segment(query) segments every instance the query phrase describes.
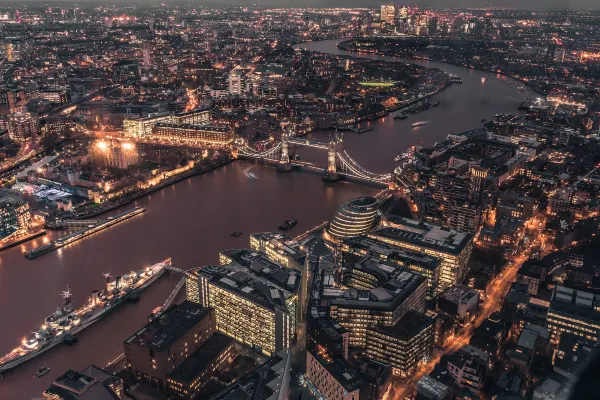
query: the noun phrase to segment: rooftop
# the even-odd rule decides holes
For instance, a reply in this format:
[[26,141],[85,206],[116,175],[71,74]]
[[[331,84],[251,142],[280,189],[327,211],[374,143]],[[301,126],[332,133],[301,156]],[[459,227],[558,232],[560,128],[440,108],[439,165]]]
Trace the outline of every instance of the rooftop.
[[425,283],[426,279],[423,275],[413,272],[404,267],[398,267],[389,275],[389,279],[384,282],[379,282],[381,286],[368,290],[359,290],[354,288],[341,292],[337,290],[330,291],[324,290],[324,297],[330,297],[331,305],[343,307],[358,308],[392,310],[396,309],[402,302],[416,291],[421,285]]
[[206,266],[192,272],[207,278],[214,285],[231,292],[270,309],[277,307],[287,307],[285,301],[296,294],[299,288],[302,275],[301,271],[283,266],[268,259],[265,254],[246,249],[223,251],[219,254],[232,262],[221,266]]
[[181,364],[169,374],[169,378],[173,379],[179,382],[183,382],[188,383],[192,381],[210,366],[218,356],[226,350],[230,345],[234,343],[234,339],[218,332],[213,334],[210,338],[195,351]]
[[415,252],[382,242],[369,237],[356,237],[343,240],[342,251],[353,249],[363,249],[365,254],[373,254],[384,255],[387,259],[403,265],[417,265],[425,269],[434,270],[438,268],[441,262],[439,258],[434,257],[421,253]]
[[378,326],[378,325],[370,327],[369,329],[403,341],[408,341],[434,323],[433,319],[424,314],[411,310],[406,313],[394,326]]
[[448,288],[441,293],[439,297],[444,299],[453,303],[459,304],[468,302],[473,296],[477,296],[478,292],[466,286],[460,285],[455,285]]
[[152,321],[126,340],[126,343],[133,343],[157,351],[163,351],[167,349],[199,322],[211,314],[213,308],[205,308],[195,303],[186,300],[182,303],[170,308],[158,318]]
[[471,242],[473,238],[472,234],[455,231],[451,229],[428,223],[415,221],[410,219],[398,217],[390,217],[391,226],[377,229],[369,233],[368,237],[375,239],[384,238],[390,240],[413,245],[425,247],[438,252],[456,255],[460,254],[465,247]]
[[91,365],[86,368],[83,373],[72,370],[69,370],[54,381],[52,385],[46,389],[45,393],[66,400],[117,400],[119,399],[108,385],[118,383],[119,379],[107,373],[98,367]]
[[287,387],[281,387],[284,382],[284,375],[288,362],[289,350],[283,350],[271,357],[264,363],[239,379],[219,393],[211,397],[210,400],[264,400],[277,397],[277,393],[281,390],[287,390]]

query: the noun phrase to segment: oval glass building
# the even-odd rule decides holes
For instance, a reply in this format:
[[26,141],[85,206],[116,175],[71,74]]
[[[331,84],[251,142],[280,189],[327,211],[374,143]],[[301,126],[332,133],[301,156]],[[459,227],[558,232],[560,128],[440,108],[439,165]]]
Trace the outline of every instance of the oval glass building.
[[337,239],[341,239],[359,236],[365,234],[374,228],[377,224],[379,220],[378,201],[372,197],[360,197],[349,201],[342,205],[335,213],[327,229],[328,234]]

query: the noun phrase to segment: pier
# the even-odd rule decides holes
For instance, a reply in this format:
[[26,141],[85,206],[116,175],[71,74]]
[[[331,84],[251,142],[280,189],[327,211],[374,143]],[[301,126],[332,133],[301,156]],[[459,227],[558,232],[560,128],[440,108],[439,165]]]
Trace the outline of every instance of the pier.
[[146,209],[141,207],[136,207],[131,210],[115,215],[104,220],[86,221],[77,221],[80,223],[84,223],[85,228],[46,244],[35,248],[25,253],[25,257],[28,259],[34,259],[50,252],[77,241],[131,218],[146,211]]

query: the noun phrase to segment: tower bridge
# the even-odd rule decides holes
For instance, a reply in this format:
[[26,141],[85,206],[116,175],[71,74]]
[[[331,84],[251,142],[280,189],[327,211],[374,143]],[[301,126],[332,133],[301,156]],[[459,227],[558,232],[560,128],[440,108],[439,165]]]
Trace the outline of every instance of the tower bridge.
[[[292,129],[286,129],[280,141],[274,146],[269,149],[263,150],[252,149],[245,140],[238,138],[234,144],[238,156],[251,159],[259,160],[277,165],[278,170],[282,172],[289,171],[295,166],[300,166],[304,168],[323,171],[325,181],[335,181],[343,177],[347,177],[363,181],[387,186],[400,185],[408,189],[412,189],[412,182],[405,178],[399,178],[396,173],[380,174],[369,171],[356,162],[344,149],[342,136],[337,133],[330,138],[329,142],[324,142],[297,137]],[[309,162],[293,160],[291,155],[294,149],[301,147],[308,147],[327,152],[327,165],[324,166]]]

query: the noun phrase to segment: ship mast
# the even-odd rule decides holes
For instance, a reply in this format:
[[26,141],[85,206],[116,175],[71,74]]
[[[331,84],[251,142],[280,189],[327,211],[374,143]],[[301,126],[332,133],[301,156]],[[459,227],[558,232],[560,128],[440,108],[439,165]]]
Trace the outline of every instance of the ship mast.
[[61,296],[65,301],[65,305],[69,305],[67,304],[71,303],[71,292],[69,287],[68,286],[66,291],[62,291]]

